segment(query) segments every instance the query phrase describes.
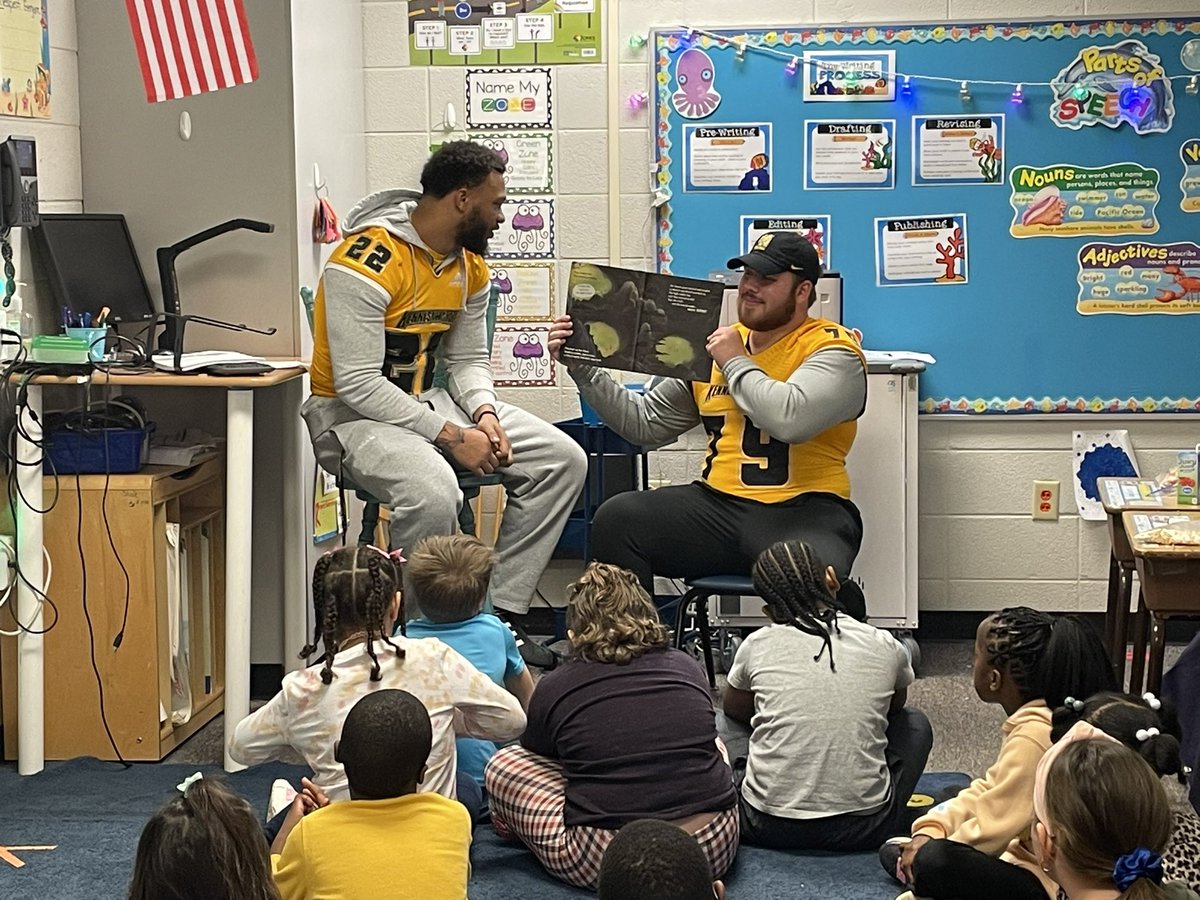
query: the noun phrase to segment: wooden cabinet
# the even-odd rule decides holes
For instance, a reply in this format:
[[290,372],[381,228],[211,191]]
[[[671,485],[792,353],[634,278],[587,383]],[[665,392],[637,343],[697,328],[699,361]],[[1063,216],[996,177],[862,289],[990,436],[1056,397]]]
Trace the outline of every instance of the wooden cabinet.
[[[108,724],[121,755],[128,760],[158,760],[223,710],[224,683],[224,491],[222,461],[215,456],[190,467],[148,466],[137,474],[46,477],[45,502],[54,506],[45,516],[44,542],[53,571],[48,594],[58,609],[58,620],[45,636],[45,749],[48,760],[84,755],[116,759],[101,718],[97,670]],[[0,644],[5,758],[15,759],[17,745],[16,640],[6,636]],[[13,630],[9,603],[0,615],[0,628]],[[89,651],[89,614],[96,672]],[[45,623],[53,621],[53,611],[45,609]],[[191,695],[186,705],[172,697]],[[179,665],[175,657],[186,657],[186,666]],[[172,642],[184,652],[172,654]],[[124,628],[119,647],[113,644]]]

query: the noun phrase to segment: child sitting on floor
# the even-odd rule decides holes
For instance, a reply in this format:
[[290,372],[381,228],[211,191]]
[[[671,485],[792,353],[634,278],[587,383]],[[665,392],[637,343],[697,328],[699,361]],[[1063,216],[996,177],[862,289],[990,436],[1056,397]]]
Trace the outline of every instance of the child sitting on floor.
[[[313,574],[313,595],[317,632],[324,644],[323,664],[286,674],[280,694],[238,724],[228,750],[233,759],[248,766],[274,759],[290,748],[300,753],[314,773],[314,779],[335,803],[350,796],[343,766],[334,758],[334,744],[350,707],[365,695],[383,687],[409,691],[425,705],[433,724],[433,742],[428,774],[419,789],[457,798],[455,734],[499,741],[513,740],[524,731],[526,719],[519,702],[446,644],[434,639],[410,640],[402,634],[389,637],[397,621],[402,621],[401,575],[397,559],[371,546],[341,548],[321,557]],[[479,796],[473,779],[465,778],[459,785]],[[300,652],[305,659],[316,650],[315,640]]]
[[396,865],[397,848],[403,848],[402,873],[388,880],[383,896],[400,900],[465,900],[471,838],[470,818],[463,806],[435,793],[417,793],[432,747],[432,725],[423,703],[406,691],[382,689],[366,695],[349,710],[334,752],[348,779],[351,800],[312,810],[301,796],[294,801],[276,840],[283,849],[271,857],[275,880],[283,900],[322,897],[366,898],[380,892],[380,879]]
[[1172,830],[1171,808],[1158,776],[1130,748],[1100,734],[1091,739],[1069,733],[1060,746],[1039,764],[1034,805],[1036,817],[1032,838],[1040,865],[1061,888],[1059,896],[1097,900],[1196,900],[1197,894],[1180,882],[1164,882],[1162,853]]
[[694,837],[677,826],[660,820],[645,819],[632,822],[622,827],[606,850],[601,865],[598,884],[598,900],[723,900],[725,895],[723,882],[713,879],[710,863]]
[[837,613],[838,580],[807,543],[791,541],[772,544],[757,559],[752,570],[753,582],[772,624],[749,635],[737,650],[723,697],[724,715],[752,726],[748,759],[739,799],[742,843],[778,848],[853,851],[874,848],[913,822],[906,805],[923,771],[934,737],[927,717],[919,710],[905,709],[906,690],[915,677],[907,651],[887,632]]
[[[1081,620],[1073,616],[1056,616],[1024,607],[1004,609],[984,619],[977,630],[973,666],[974,688],[982,702],[999,704],[1007,714],[999,756],[984,776],[913,823],[911,839],[894,839],[881,847],[880,858],[885,868],[921,896],[935,899],[960,897],[964,883],[972,885],[972,898],[1007,897],[1008,893],[991,880],[974,877],[981,857],[997,857],[1007,849],[1016,859],[1029,858],[1029,850],[1020,839],[1028,835],[1032,812],[1033,786],[1037,762],[1051,744],[1051,709],[1061,705],[1066,696],[1088,696],[1117,686],[1102,640]],[[1011,866],[1019,874],[1038,883],[1031,871]]]
[[[533,680],[519,652],[513,632],[496,616],[483,610],[496,554],[472,535],[455,534],[432,536],[419,542],[410,554],[405,569],[405,583],[420,615],[407,623],[406,634],[411,638],[437,637],[462,655],[496,684],[505,687],[526,710],[533,690]],[[460,737],[457,741],[458,772],[469,774],[482,789],[484,766],[498,748],[494,742]]]
[[146,823],[139,840],[128,900],[278,900],[279,895],[271,878],[271,869],[260,823],[250,805],[220,781],[201,778],[198,772],[178,786],[181,793]]

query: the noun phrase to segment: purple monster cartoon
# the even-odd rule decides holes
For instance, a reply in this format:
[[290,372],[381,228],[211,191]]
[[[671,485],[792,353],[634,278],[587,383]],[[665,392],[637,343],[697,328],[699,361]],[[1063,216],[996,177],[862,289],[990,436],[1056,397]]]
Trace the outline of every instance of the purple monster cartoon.
[[512,295],[513,285],[505,269],[492,269],[491,274],[491,283],[497,289],[499,296],[499,313],[505,315],[510,315],[515,305],[515,299]]
[[546,374],[547,361],[544,347],[537,333],[529,331],[523,331],[518,337],[512,348],[513,361],[510,365],[511,369],[521,378],[535,377],[544,378]]
[[545,223],[539,207],[533,204],[521,204],[511,219],[511,225],[513,233],[510,239],[515,243],[519,251],[524,252],[535,249],[540,250],[544,249],[545,235],[544,236]]
[[497,154],[505,164],[507,166],[509,162],[509,156],[503,139],[486,139],[481,142]]
[[679,89],[672,95],[672,103],[676,111],[685,118],[696,119],[707,117],[716,110],[721,100],[721,95],[714,89],[715,72],[712,60],[704,51],[694,47],[683,51],[676,64],[676,81]]

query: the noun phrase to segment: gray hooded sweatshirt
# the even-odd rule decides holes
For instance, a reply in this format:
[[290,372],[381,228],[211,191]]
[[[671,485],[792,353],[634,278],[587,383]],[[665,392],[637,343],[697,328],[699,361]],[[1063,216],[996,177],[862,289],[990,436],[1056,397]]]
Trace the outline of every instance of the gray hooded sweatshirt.
[[[385,312],[392,299],[378,287],[334,264],[323,271],[325,321],[336,397],[311,396],[302,411],[314,441],[336,425],[362,418],[392,424],[414,431],[432,442],[447,420],[426,403],[416,399],[384,377]],[[469,416],[482,405],[496,402],[485,327],[490,285],[466,299],[464,309],[437,348],[438,358],[445,362],[448,391],[455,403]],[[377,225],[408,244],[414,263],[416,254],[432,254],[409,220],[420,194],[411,191],[385,190],[365,197],[345,216],[342,231],[347,236]],[[439,273],[456,263],[463,251],[459,250],[445,257],[435,269]]]

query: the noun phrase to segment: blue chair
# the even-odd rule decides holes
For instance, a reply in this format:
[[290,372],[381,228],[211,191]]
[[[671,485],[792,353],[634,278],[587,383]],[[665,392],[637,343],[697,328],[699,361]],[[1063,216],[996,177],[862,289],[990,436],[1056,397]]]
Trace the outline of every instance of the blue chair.
[[716,682],[711,630],[708,612],[709,598],[714,596],[729,595],[759,596],[749,576],[729,575],[718,575],[684,579],[687,590],[678,600],[675,615],[674,646],[681,650],[689,641],[685,639],[685,625],[690,608],[693,612],[696,630],[699,634],[699,645],[704,661],[710,688],[715,688]]

